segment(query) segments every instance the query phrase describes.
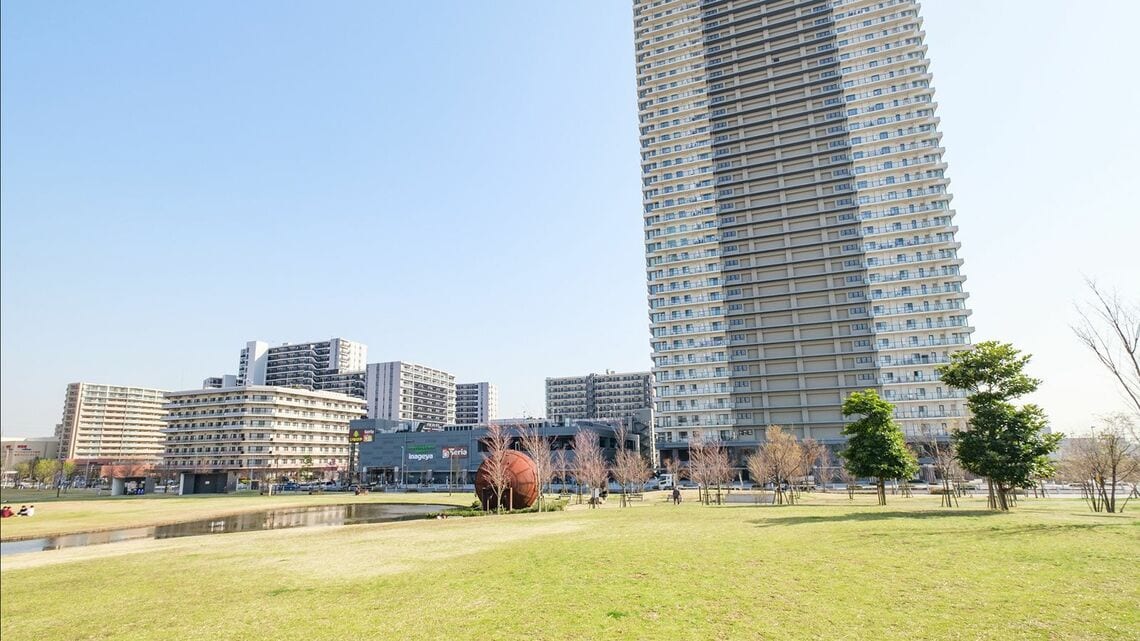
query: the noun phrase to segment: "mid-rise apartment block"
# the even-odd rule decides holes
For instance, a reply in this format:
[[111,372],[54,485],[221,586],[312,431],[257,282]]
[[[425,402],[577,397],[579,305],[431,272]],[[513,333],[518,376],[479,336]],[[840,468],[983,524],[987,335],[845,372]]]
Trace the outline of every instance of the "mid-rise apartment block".
[[496,386],[488,382],[480,382],[476,383],[456,383],[456,403],[455,424],[485,424],[494,419],[498,419],[498,391]]
[[908,434],[964,427],[964,398],[941,382],[935,368],[970,343],[971,328],[942,143],[919,6],[914,0],[634,0],[634,13],[643,179],[643,209],[659,447],[682,453],[689,439],[713,437],[746,447],[762,440],[765,426],[779,424],[804,437],[838,441],[845,421],[839,407],[852,391],[872,387],[896,405],[896,418]]
[[58,427],[59,458],[89,462],[112,463],[120,462],[157,463],[162,459],[164,440],[162,432],[164,391],[156,389],[76,382],[68,385],[65,398],[62,422]]
[[273,347],[262,341],[250,341],[241,352],[236,383],[240,385],[262,385],[288,387],[318,391],[328,391],[364,397],[364,372],[368,346],[342,338],[334,338],[326,341],[290,344]]
[[546,378],[546,406],[547,418],[553,421],[617,418],[628,419],[642,410],[650,409],[653,404],[652,374],[648,372],[617,373],[609,371],[603,374],[591,374],[580,376]]
[[366,393],[368,417],[395,420],[412,420],[438,426],[455,423],[456,413],[456,391],[455,376],[444,371],[408,362],[395,361],[368,364],[366,371]]
[[241,479],[260,480],[295,478],[305,470],[326,477],[345,472],[348,461],[348,424],[365,415],[363,399],[338,393],[281,387],[253,385],[218,389],[200,389],[167,393],[163,414],[165,451],[163,460],[166,470],[183,475],[183,493],[225,491]]

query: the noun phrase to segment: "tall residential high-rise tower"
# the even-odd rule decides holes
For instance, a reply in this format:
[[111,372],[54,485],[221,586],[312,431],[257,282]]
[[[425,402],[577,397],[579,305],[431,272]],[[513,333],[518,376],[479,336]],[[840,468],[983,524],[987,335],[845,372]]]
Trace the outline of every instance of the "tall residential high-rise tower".
[[762,440],[765,426],[779,424],[801,437],[836,440],[843,425],[840,404],[854,390],[873,387],[896,405],[896,417],[908,435],[964,426],[964,398],[940,382],[935,367],[969,344],[971,331],[940,135],[918,4],[910,0],[634,0],[642,155],[645,235],[659,449],[678,453],[696,433],[747,446]]

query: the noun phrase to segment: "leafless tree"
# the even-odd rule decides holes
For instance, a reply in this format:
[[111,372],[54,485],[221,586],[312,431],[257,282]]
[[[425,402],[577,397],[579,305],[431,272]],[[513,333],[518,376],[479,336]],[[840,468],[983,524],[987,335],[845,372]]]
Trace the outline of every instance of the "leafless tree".
[[803,440],[801,446],[805,481],[807,476],[812,476],[813,485],[826,485],[823,479],[824,469],[829,459],[829,452],[827,446],[812,438],[808,437]]
[[689,461],[688,472],[689,478],[697,484],[700,500],[707,505],[712,503],[712,487],[716,485],[718,502],[720,498],[721,485],[731,479],[731,467],[729,463],[727,451],[718,439],[703,439],[696,431],[689,443]]
[[1134,495],[1136,483],[1140,483],[1140,444],[1132,437],[1136,430],[1134,421],[1126,414],[1118,413],[1101,418],[1101,428],[1095,428],[1090,436],[1072,438],[1062,453],[1060,470],[1062,476],[1069,480],[1081,483],[1085,498],[1094,512],[1122,512],[1130,499],[1131,493],[1121,504],[1117,504],[1117,486],[1127,483],[1132,485]]
[[641,487],[652,474],[646,459],[637,451],[627,447],[627,433],[625,428],[619,428],[615,431],[618,443],[616,455],[611,470],[614,478],[622,487],[621,501],[620,505],[624,507],[629,505],[629,493],[636,487]]
[[933,462],[934,471],[937,478],[941,483],[941,506],[949,508],[958,507],[958,494],[952,485],[955,479],[960,475],[953,443],[950,439],[927,428],[919,436],[916,444],[918,449],[917,454],[930,458]]
[[722,487],[731,483],[733,472],[728,451],[723,442],[718,439],[714,439],[708,444],[707,452],[711,484],[715,484],[717,493],[716,497],[717,505],[722,503]]
[[[492,423],[487,426],[486,436],[482,440],[486,453],[484,463],[489,485],[495,500],[497,512],[501,513],[504,495],[509,487],[510,479],[507,461],[507,453],[510,449],[511,441],[511,434],[509,429],[501,424]],[[479,497],[485,510],[488,509],[491,497]]]
[[520,427],[520,441],[523,449],[534,462],[539,486],[539,511],[545,510],[545,492],[553,476],[553,464],[551,447],[549,438],[542,434],[539,426],[533,425]]
[[840,481],[844,483],[850,500],[854,499],[855,492],[857,489],[857,478],[847,469],[845,465],[840,465],[837,470]]
[[665,459],[664,464],[665,472],[672,476],[674,488],[675,486],[676,488],[685,470],[684,464],[679,457]]
[[[599,442],[598,434],[593,431],[579,429],[575,435],[574,441],[575,459],[575,475],[579,483],[585,483],[591,490],[604,488],[608,479],[608,471]],[[596,507],[596,503],[593,499],[592,491],[591,505]]]
[[766,427],[765,442],[749,457],[748,466],[752,475],[761,474],[757,481],[763,483],[772,482],[775,490],[774,503],[778,505],[794,503],[795,497],[794,492],[789,492],[793,479],[803,474],[805,457],[803,448],[790,433],[784,431],[777,425]]
[[[1117,381],[1133,412],[1140,418],[1140,302],[1122,300],[1117,293],[1102,291],[1092,279],[1086,279],[1086,284],[1092,295],[1092,300],[1077,308],[1082,320],[1072,328],[1079,340],[1090,350]],[[1133,439],[1138,438],[1134,424],[1132,435]]]
[[566,481],[570,470],[570,466],[566,449],[560,448],[553,452],[552,459],[552,472],[554,477],[558,478],[561,487],[564,492]]

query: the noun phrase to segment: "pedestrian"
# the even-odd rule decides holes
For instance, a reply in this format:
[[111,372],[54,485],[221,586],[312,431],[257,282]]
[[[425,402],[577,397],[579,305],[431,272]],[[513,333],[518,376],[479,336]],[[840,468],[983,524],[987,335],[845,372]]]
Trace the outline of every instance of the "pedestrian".
[[681,501],[681,494],[678,488],[674,487],[672,493],[672,497],[674,505],[678,505]]

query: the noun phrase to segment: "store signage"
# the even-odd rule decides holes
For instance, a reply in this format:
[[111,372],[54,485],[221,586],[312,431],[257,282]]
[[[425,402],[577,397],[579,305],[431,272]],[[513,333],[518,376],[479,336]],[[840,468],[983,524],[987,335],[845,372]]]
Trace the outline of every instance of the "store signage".
[[374,438],[375,430],[371,429],[354,429],[350,431],[348,441],[350,443],[373,442]]
[[435,447],[430,445],[413,445],[408,447],[407,459],[411,461],[420,461],[433,460],[435,457]]
[[442,458],[446,459],[453,458],[466,458],[468,455],[468,451],[467,447],[444,447],[442,450]]

